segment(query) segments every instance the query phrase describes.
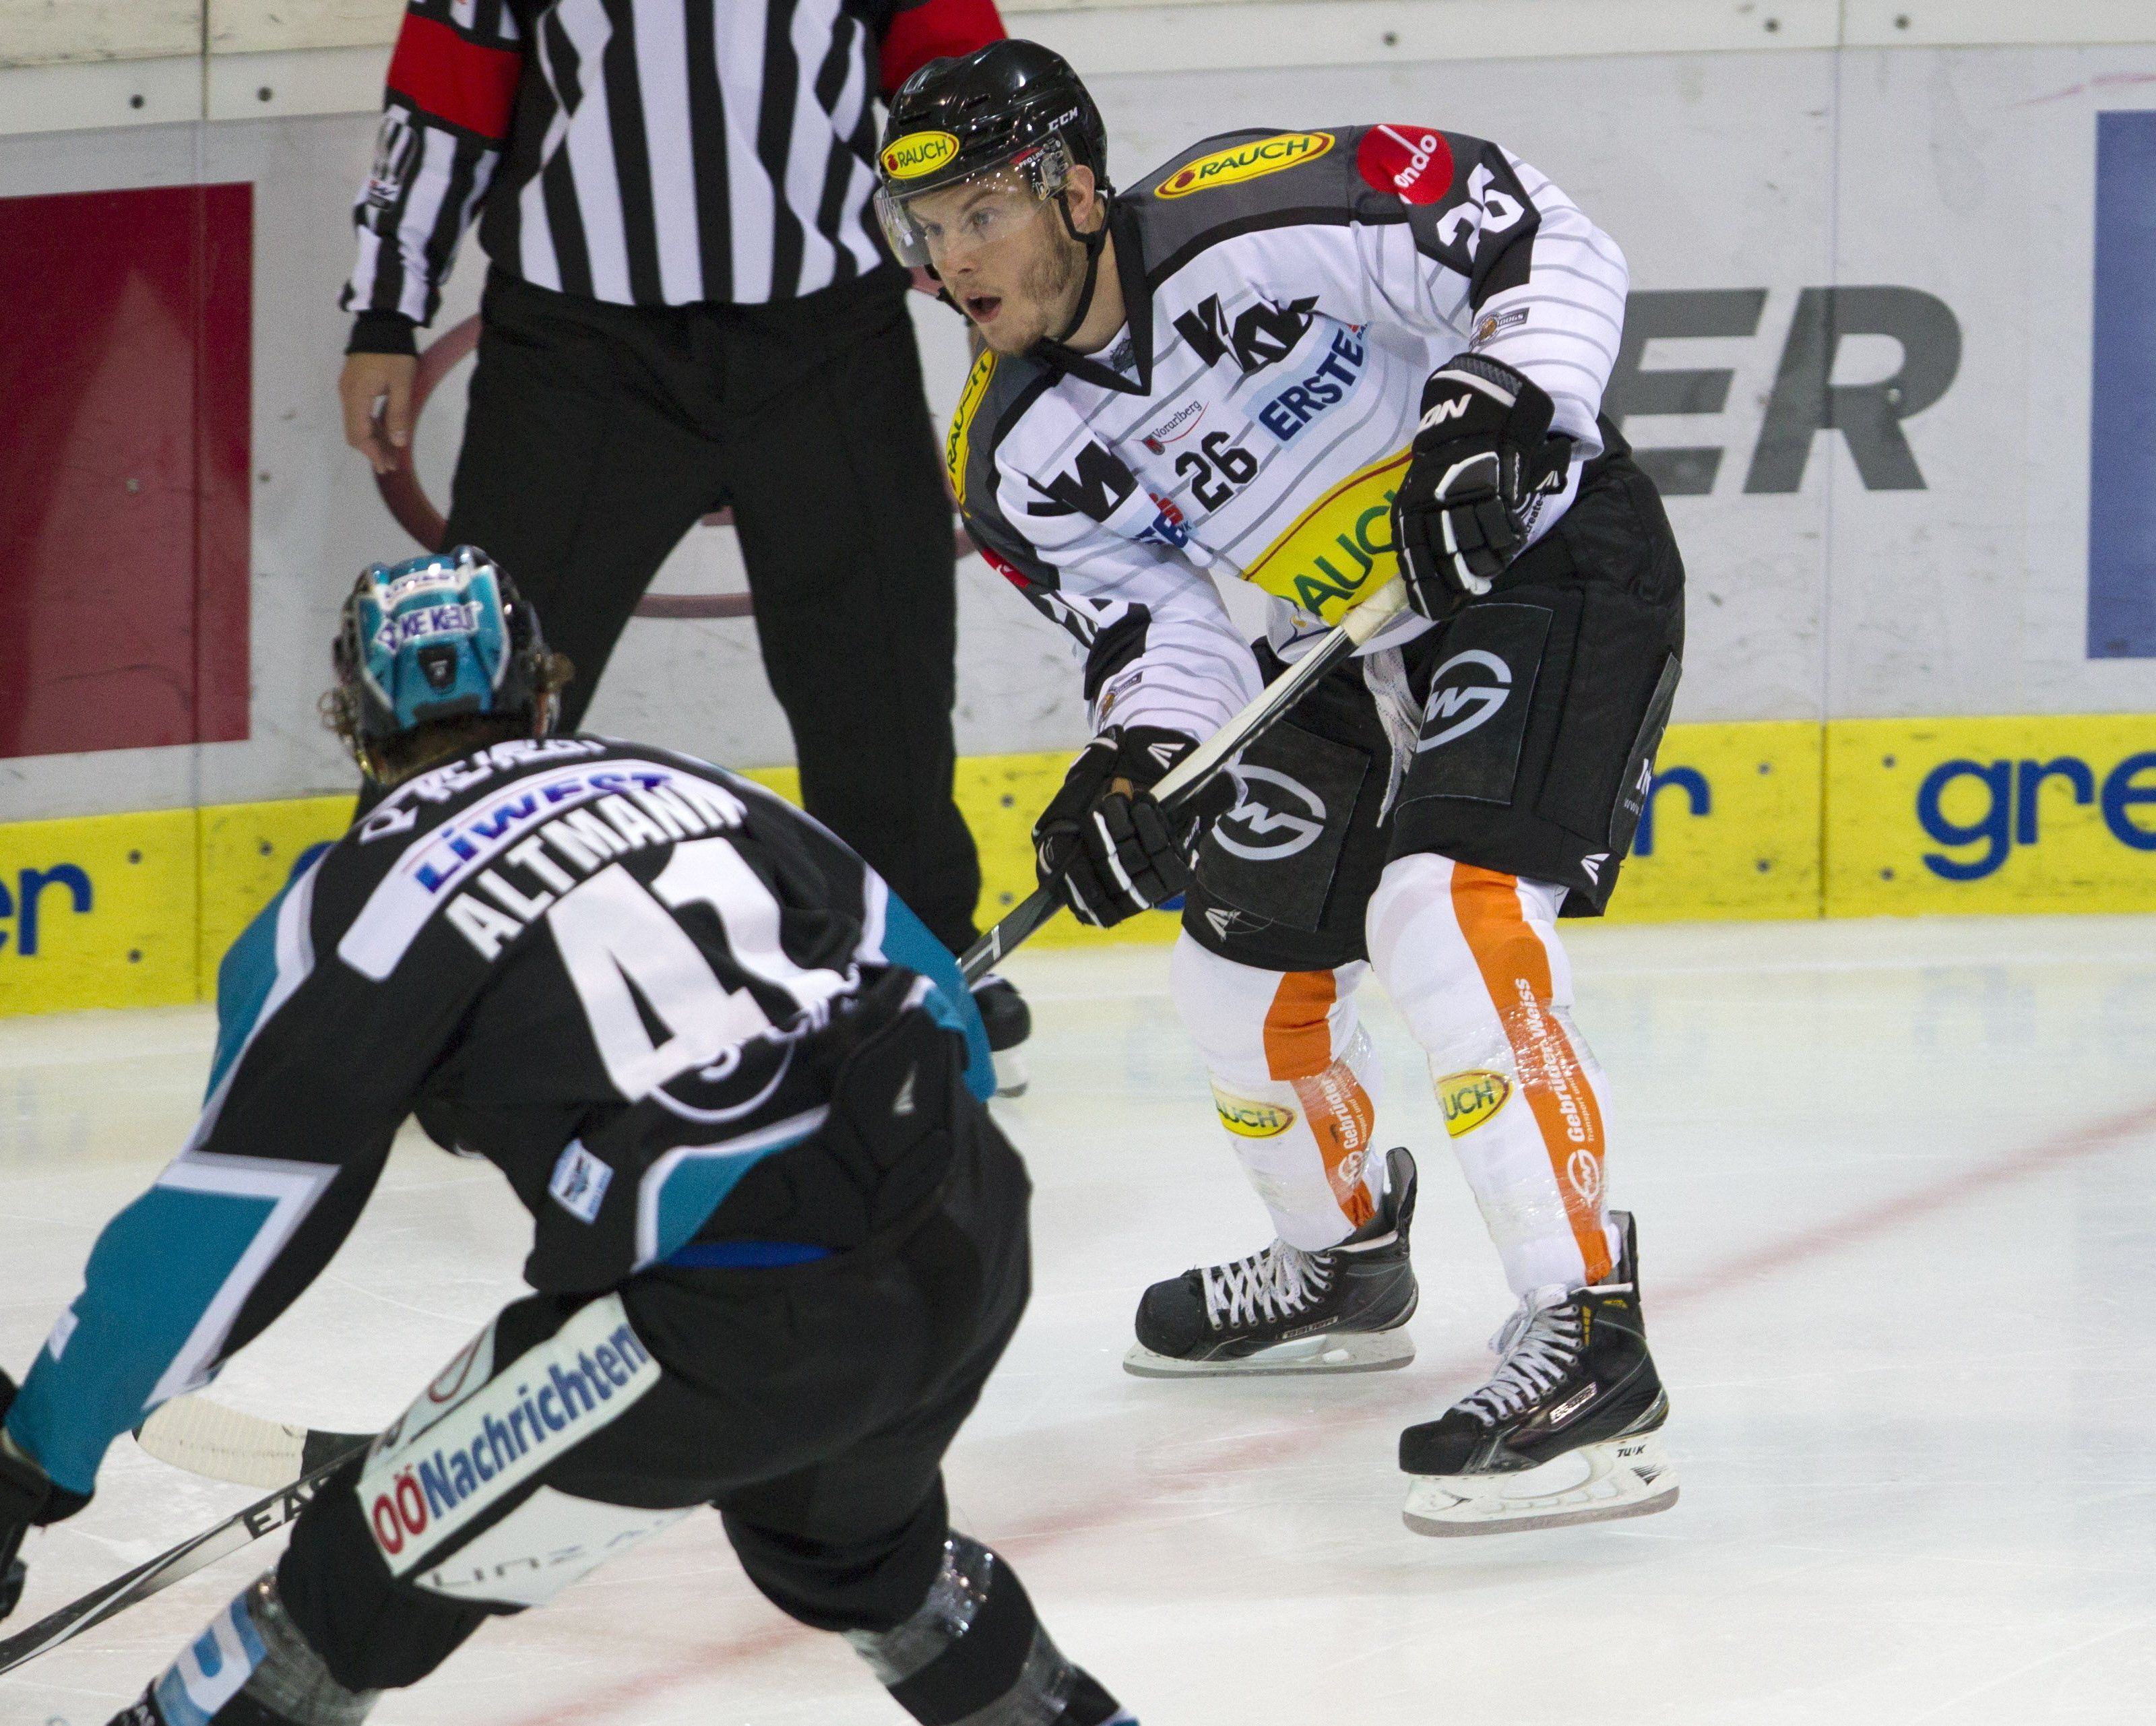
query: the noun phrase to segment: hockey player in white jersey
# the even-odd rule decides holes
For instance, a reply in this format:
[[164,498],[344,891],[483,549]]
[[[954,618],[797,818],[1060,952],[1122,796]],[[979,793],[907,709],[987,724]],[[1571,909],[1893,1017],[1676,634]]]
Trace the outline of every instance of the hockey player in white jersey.
[[[1630,845],[1680,671],[1683,569],[1658,496],[1599,405],[1619,343],[1628,280],[1621,252],[1547,178],[1496,145],[1424,125],[1242,131],[1204,140],[1116,193],[1098,110],[1068,64],[1036,44],[1007,42],[921,69],[895,97],[886,132],[879,216],[901,256],[933,270],[984,344],[947,438],[948,474],[975,541],[992,563],[1081,645],[1094,738],[1034,828],[1041,870],[1086,922],[1106,925],[1184,892],[1173,991],[1209,1070],[1219,1120],[1272,1217],[1278,1239],[1259,1253],[1155,1284],[1141,1302],[1129,1369],[1147,1375],[1345,1370],[1406,1364],[1415,1164],[1405,1149],[1376,1154],[1376,1066],[1354,996],[1373,969],[1422,1045],[1453,1144],[1518,1299],[1487,1384],[1401,1439],[1409,1526],[1431,1534],[1514,1529],[1661,1510],[1677,1490],[1657,1439],[1668,1406],[1642,1330],[1631,1218],[1605,1208],[1604,1076],[1573,1025],[1559,916],[1600,914]],[[1148,789],[1321,633],[1398,573],[1411,605],[1239,761],[1229,794],[1170,818]],[[1267,638],[1246,645],[1221,602],[1219,579],[1250,581],[1274,597]]]

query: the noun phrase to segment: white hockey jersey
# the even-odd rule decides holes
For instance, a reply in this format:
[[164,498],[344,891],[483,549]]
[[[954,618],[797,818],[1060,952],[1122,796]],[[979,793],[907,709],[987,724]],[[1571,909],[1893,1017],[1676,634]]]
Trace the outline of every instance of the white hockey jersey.
[[[1430,372],[1468,347],[1517,368],[1554,398],[1554,429],[1577,439],[1567,491],[1548,499],[1534,527],[1545,532],[1569,501],[1581,465],[1602,451],[1597,412],[1618,348],[1629,276],[1622,253],[1550,181],[1496,145],[1424,126],[1374,126],[1295,132],[1241,131],[1203,141],[1117,197],[1110,218],[1128,324],[1108,351],[1089,358],[983,356],[968,380],[946,444],[948,475],[971,533],[988,561],[1082,644],[1092,723],[1159,725],[1204,737],[1258,691],[1256,665],[1214,585],[1222,577],[1252,582],[1273,597],[1269,639],[1286,658],[1394,571],[1389,514]],[[1431,625],[1409,614],[1382,631],[1364,652],[1398,646]]]

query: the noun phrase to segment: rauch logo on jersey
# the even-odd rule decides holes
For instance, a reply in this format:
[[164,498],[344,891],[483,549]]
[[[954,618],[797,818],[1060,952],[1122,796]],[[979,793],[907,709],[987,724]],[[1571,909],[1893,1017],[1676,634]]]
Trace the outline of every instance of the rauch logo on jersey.
[[1157,197],[1173,198],[1274,173],[1318,158],[1331,150],[1335,138],[1327,132],[1282,133],[1212,153],[1178,168],[1155,188]]
[[1245,579],[1332,625],[1363,596],[1398,572],[1390,525],[1391,504],[1409,457],[1404,449],[1368,466],[1336,485],[1296,520],[1247,569]]
[[956,501],[962,508],[966,501],[970,437],[973,424],[995,369],[998,357],[994,351],[987,351],[977,360],[964,384],[946,439],[945,460],[947,475]]

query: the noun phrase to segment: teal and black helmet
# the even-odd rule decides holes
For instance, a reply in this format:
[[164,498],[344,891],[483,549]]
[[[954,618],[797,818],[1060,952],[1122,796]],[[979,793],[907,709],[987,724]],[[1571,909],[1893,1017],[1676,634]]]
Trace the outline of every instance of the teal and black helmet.
[[346,600],[333,649],[338,727],[371,773],[367,746],[434,721],[475,715],[529,718],[535,737],[551,728],[557,681],[536,612],[482,550],[462,545],[449,552],[367,568]]

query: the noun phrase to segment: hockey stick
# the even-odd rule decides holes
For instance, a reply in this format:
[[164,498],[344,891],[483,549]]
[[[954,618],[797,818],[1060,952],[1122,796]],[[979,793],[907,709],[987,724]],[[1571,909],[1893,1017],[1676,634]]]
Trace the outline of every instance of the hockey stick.
[[[1280,675],[1254,700],[1152,787],[1153,795],[1171,809],[1224,769],[1229,760],[1264,733],[1312,687],[1406,608],[1404,583],[1393,578],[1373,593],[1303,656]],[[1051,883],[1040,886],[978,939],[960,958],[961,970],[969,984],[976,981],[1048,922],[1064,904],[1060,895]]]
[[159,1406],[136,1431],[136,1441],[148,1455],[201,1477],[264,1488],[285,1487],[370,1441],[371,1435],[312,1430],[229,1409],[201,1395],[179,1396]]
[[131,1606],[293,1522],[332,1472],[372,1441],[362,1437],[360,1442],[227,1519],[92,1591],[0,1643],[0,1673],[6,1672],[70,1640]]

